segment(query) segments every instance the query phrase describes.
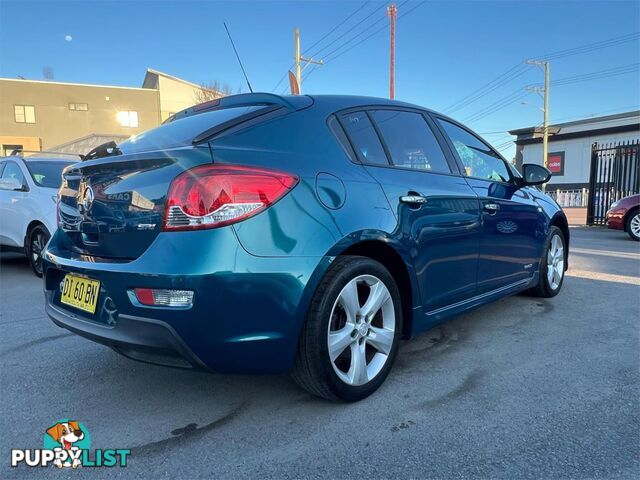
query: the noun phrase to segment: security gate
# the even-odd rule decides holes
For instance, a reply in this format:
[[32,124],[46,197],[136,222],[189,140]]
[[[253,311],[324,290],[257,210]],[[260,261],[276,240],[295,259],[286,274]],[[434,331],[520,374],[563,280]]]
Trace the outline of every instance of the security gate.
[[639,163],[640,139],[626,142],[603,144],[593,143],[592,148],[589,188],[589,198],[587,212],[587,224],[592,225],[601,225],[605,223],[605,215],[612,203],[626,196],[640,193],[640,167]]

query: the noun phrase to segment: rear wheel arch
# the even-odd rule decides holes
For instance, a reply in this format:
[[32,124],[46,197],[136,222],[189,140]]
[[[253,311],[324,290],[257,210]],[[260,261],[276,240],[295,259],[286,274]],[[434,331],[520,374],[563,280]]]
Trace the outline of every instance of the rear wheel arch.
[[340,253],[339,256],[360,256],[370,258],[379,262],[387,269],[394,279],[400,292],[402,305],[403,321],[403,329],[402,334],[403,338],[410,338],[412,330],[412,318],[413,314],[414,300],[418,298],[413,290],[413,283],[405,261],[399,253],[387,242],[379,240],[364,240],[351,245]]

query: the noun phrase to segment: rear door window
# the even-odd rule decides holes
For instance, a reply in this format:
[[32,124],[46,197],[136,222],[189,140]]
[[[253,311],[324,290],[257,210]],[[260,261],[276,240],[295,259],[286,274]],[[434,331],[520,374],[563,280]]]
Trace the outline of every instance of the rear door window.
[[436,138],[422,114],[414,112],[390,110],[373,110],[372,115],[390,154],[392,162],[394,166],[439,173],[451,173],[451,170]]
[[365,112],[360,111],[358,112],[353,112],[341,115],[341,121],[351,141],[360,161],[367,164],[389,165],[388,160],[374,127]]

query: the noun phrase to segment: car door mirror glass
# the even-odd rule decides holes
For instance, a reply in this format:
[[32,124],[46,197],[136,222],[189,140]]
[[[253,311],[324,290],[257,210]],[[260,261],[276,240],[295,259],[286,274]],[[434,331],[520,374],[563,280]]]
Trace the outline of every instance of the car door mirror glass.
[[550,171],[543,166],[536,164],[523,164],[522,169],[523,180],[525,185],[538,185],[543,184],[549,181],[552,175]]

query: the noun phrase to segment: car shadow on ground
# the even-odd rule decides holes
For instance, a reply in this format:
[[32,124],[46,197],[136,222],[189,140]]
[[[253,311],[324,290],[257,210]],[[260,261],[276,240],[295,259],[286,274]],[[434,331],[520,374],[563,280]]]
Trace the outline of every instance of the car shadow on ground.
[[[244,375],[223,375],[168,368],[131,361],[102,346],[93,343],[56,327],[42,313],[11,325],[0,343],[0,359],[4,392],[12,400],[5,403],[5,417],[18,421],[24,431],[38,431],[56,418],[77,418],[96,433],[93,448],[132,448],[135,459],[159,458],[170,450],[197,444],[201,440],[219,443],[224,435],[212,433],[231,425],[237,438],[260,431],[267,432],[275,456],[279,445],[278,432],[287,431],[282,437],[315,448],[308,439],[321,434],[328,425],[356,425],[362,411],[380,412],[380,433],[382,437],[427,424],[444,409],[454,409],[459,402],[472,401],[492,409],[501,398],[492,399],[493,391],[499,391],[514,378],[521,378],[520,369],[529,365],[538,350],[551,357],[567,350],[564,344],[588,344],[596,339],[601,343],[614,335],[617,343],[629,327],[620,322],[621,333],[603,331],[609,328],[587,318],[584,308],[598,291],[605,299],[624,285],[594,280],[568,277],[562,294],[554,299],[515,296],[487,305],[434,328],[403,344],[395,366],[389,378],[377,393],[357,404],[335,404],[312,396],[299,389],[287,375],[258,376]],[[25,257],[3,254],[0,263],[3,275],[8,271],[21,282],[26,278],[31,292],[41,294],[40,280],[33,276]],[[526,401],[522,388],[528,391],[550,374],[543,370],[525,371],[532,387],[516,382],[508,390]],[[20,444],[23,440],[9,428],[3,443]],[[554,367],[553,378],[567,374],[566,388],[571,388],[570,370]],[[592,306],[594,316],[608,314],[608,304],[599,303]]]

